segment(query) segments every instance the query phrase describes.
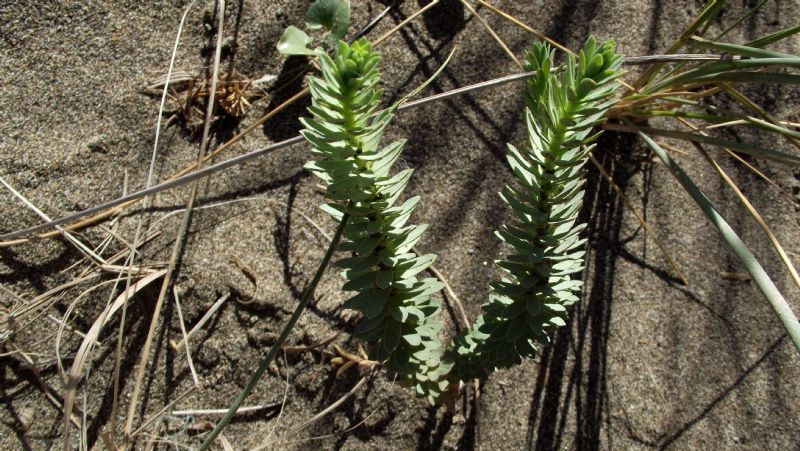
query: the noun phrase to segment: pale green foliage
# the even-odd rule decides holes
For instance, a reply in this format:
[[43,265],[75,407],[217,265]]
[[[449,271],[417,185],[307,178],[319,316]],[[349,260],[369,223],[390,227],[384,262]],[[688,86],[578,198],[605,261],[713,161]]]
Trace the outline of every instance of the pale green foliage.
[[350,20],[350,0],[316,0],[313,5],[309,8],[305,18],[307,28],[311,30],[325,29],[328,33],[328,39],[332,42],[336,42],[344,37],[347,31]]
[[278,51],[282,54],[289,55],[314,55],[315,51],[307,47],[312,42],[312,38],[309,36],[302,30],[294,26],[289,26],[284,32],[277,46]]
[[309,85],[312,96],[311,119],[302,119],[304,136],[312,146],[316,159],[305,166],[327,184],[326,196],[331,202],[323,208],[339,221],[346,212],[350,215],[339,250],[349,252],[350,256],[337,262],[347,280],[342,289],[357,292],[344,305],[364,314],[355,335],[370,344],[370,358],[387,362],[388,368],[397,372],[403,381],[413,386],[418,394],[435,401],[447,387],[447,380],[439,377],[450,370],[441,364],[442,347],[437,337],[442,324],[435,319],[441,304],[431,296],[442,288],[441,283],[432,278],[420,280],[416,276],[433,263],[435,255],[418,256],[411,250],[426,229],[426,225],[406,225],[420,198],[413,197],[398,205],[398,201],[412,174],[411,168],[393,174],[391,169],[403,150],[404,141],[398,141],[381,148],[379,144],[385,128],[392,116],[394,107],[375,114],[383,91],[377,88],[379,55],[373,52],[364,38],[350,46],[340,41],[333,59],[324,53],[319,54],[322,79],[310,78]]
[[[324,30],[325,44],[330,47],[343,38],[347,32],[350,21],[350,0],[316,0],[308,10],[305,19],[305,28],[311,31]],[[318,52],[308,47],[314,39],[304,31],[291,24],[284,32],[277,46],[279,53],[287,55],[304,55],[309,56],[314,55]]]
[[516,219],[495,232],[500,239],[511,246],[512,252],[496,264],[509,274],[509,278],[491,283],[492,293],[473,329],[457,338],[450,358],[455,364],[452,378],[464,380],[485,376],[496,368],[504,368],[519,363],[522,358],[535,356],[540,345],[548,342],[552,330],[565,324],[568,307],[576,302],[582,282],[572,277],[584,268],[583,231],[586,225],[576,223],[584,195],[584,166],[592,146],[586,146],[600,135],[592,133],[593,127],[603,119],[607,110],[615,101],[608,98],[616,92],[622,56],[614,53],[615,44],[611,41],[599,45],[590,37],[577,60],[570,56],[563,71],[553,71],[553,53],[547,44],[534,44],[527,58],[528,70],[536,72],[527,84],[525,120],[529,142],[524,151],[508,145],[507,159],[519,183],[506,186],[500,195],[513,212]]
[[420,238],[426,226],[405,225],[420,198],[414,197],[397,206],[398,200],[411,175],[411,168],[392,174],[391,169],[402,151],[404,140],[380,148],[379,143],[395,107],[377,113],[381,92],[377,87],[379,57],[363,39],[350,46],[340,43],[333,59],[320,52],[321,79],[313,78],[308,81],[312,96],[311,119],[303,119],[303,135],[313,146],[316,159],[305,166],[326,182],[327,212],[340,221],[346,212],[350,217],[340,249],[351,255],[337,262],[347,280],[342,289],[357,292],[344,305],[364,315],[355,335],[370,343],[370,357],[384,361],[421,395],[438,402],[453,382],[486,376],[490,371],[519,363],[523,357],[533,357],[555,328],[565,324],[568,306],[576,302],[581,283],[572,276],[583,269],[583,224],[576,223],[584,192],[584,166],[596,135],[591,132],[614,101],[608,99],[615,91],[621,60],[612,41],[599,46],[590,38],[577,61],[570,57],[562,71],[553,71],[553,52],[544,44],[535,44],[528,57],[528,68],[537,74],[528,81],[525,117],[529,138],[528,147],[521,151],[509,144],[508,161],[519,182],[505,187],[500,196],[515,213],[515,220],[497,232],[498,237],[512,247],[512,253],[497,263],[510,277],[492,284],[492,293],[473,329],[456,339],[454,347],[445,357],[437,335],[442,323],[435,319],[440,303],[430,296],[442,287],[435,279],[418,280],[416,276],[433,262],[435,255],[417,256],[411,249]]

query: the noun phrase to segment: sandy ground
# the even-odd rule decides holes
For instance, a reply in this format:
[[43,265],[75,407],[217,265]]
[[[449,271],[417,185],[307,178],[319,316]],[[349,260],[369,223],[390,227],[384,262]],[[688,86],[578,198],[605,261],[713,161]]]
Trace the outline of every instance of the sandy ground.
[[[428,406],[378,371],[347,402],[313,425],[296,428],[350,390],[361,377],[352,371],[337,380],[319,352],[289,353],[270,369],[246,404],[279,406],[239,416],[224,433],[237,450],[266,444],[273,449],[651,449],[797,449],[800,438],[800,356],[751,282],[721,278],[720,272],[740,273],[744,270],[668,172],[630,136],[606,133],[597,154],[688,275],[686,288],[616,193],[592,169],[584,212],[591,242],[583,301],[538,361],[492,375],[484,384],[477,413],[469,396],[451,412]],[[179,20],[189,2],[11,2],[0,6],[0,176],[54,218],[119,196],[144,185],[153,143],[159,101],[141,90],[165,72]],[[176,278],[186,323],[190,328],[221,295],[231,295],[209,324],[190,343],[202,389],[178,402],[173,409],[222,409],[237,394],[284,325],[325,250],[326,240],[302,215],[308,216],[330,235],[335,225],[316,208],[321,200],[314,178],[300,168],[310,155],[300,144],[214,175],[200,184],[199,206],[220,205],[195,212]],[[509,214],[495,194],[511,174],[502,157],[505,142],[522,142],[520,84],[429,105],[398,116],[385,139],[409,138],[404,163],[416,170],[407,194],[425,196],[414,220],[432,225],[419,248],[439,255],[437,263],[474,319],[495,275],[491,262],[505,251],[491,233]],[[430,93],[518,71],[516,67],[458,1],[445,1],[381,45],[386,100],[396,99],[433,73],[454,46],[457,53]],[[494,3],[574,49],[591,33],[616,40],[627,55],[658,53],[687,25],[703,4],[697,1],[539,1]],[[35,374],[5,341],[0,364],[0,449],[44,449],[62,444],[62,414],[47,400],[37,379],[63,394],[54,353],[56,326],[41,316],[21,330],[13,341],[31,354],[40,374]],[[228,2],[223,63],[254,79],[287,71],[274,46],[286,26],[301,23],[308,1]],[[86,262],[70,243],[60,238],[0,249],[0,285],[28,300],[74,277]],[[176,307],[170,298],[163,310],[136,420],[149,417],[193,384],[184,353],[170,349],[168,342],[182,337]],[[707,164],[695,152],[678,158],[757,254],[798,313],[798,292],[758,227]],[[102,333],[77,404],[87,415],[87,444],[102,449],[100,434],[111,426],[113,356],[119,322],[115,317]],[[355,350],[353,315],[341,309],[340,275],[329,270],[312,305],[290,337],[289,345],[310,345],[338,333],[336,344]],[[722,164],[763,214],[798,265],[798,201],[779,193],[747,170],[721,156]],[[187,188],[158,193],[151,208],[130,207],[115,225],[116,233],[130,240],[139,219],[162,234],[141,249],[146,262],[167,262],[181,214],[155,221],[186,205]],[[175,65],[193,74],[203,73],[213,52],[214,2],[199,2],[189,13]],[[137,294],[127,314],[122,365],[122,391],[129,395],[158,290],[156,285]],[[164,131],[154,174],[161,181],[195,160],[199,142],[184,128],[175,125]],[[796,24],[800,4],[795,0],[770,3],[729,37],[740,43]],[[282,113],[222,155],[223,159],[295,135],[302,104]],[[193,447],[210,416],[169,417],[147,429],[149,437]],[[800,122],[800,91],[795,88],[750,87],[745,90],[775,115]],[[40,219],[3,189],[0,193],[0,231],[7,232],[38,223]],[[109,292],[101,290],[79,301],[69,324],[86,332],[106,303]],[[484,9],[482,13],[517,55],[522,55],[532,38]],[[800,172],[758,161],[751,161],[789,193],[800,192]],[[242,129],[299,88],[295,82],[256,103],[239,125]],[[416,10],[422,2],[408,1],[393,10],[369,35],[379,36]],[[354,1],[353,31],[385,8],[381,2]],[[60,349],[66,365],[71,365],[81,337],[66,333]],[[789,149],[772,136],[729,132],[721,135]],[[81,290],[72,290],[48,310],[60,319]],[[81,231],[84,241],[96,246],[109,232],[98,225]],[[257,289],[230,260],[235,255],[257,274]],[[214,146],[235,131],[230,123],[215,128]],[[737,1],[715,27],[736,18],[744,8]],[[104,256],[126,248],[116,239]],[[782,48],[796,53],[800,48],[796,38]],[[10,294],[0,292],[3,308],[11,304]],[[141,435],[133,448],[143,449],[148,435]],[[78,432],[72,427],[72,445],[77,446]]]

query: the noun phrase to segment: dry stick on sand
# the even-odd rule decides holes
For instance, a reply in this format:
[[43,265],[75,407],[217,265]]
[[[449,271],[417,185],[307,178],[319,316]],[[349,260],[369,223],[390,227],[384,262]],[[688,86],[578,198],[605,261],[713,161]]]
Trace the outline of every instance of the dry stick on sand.
[[179,323],[183,338],[183,342],[185,345],[187,360],[191,373],[193,381],[196,386],[200,383],[196,373],[191,355],[191,350],[188,343],[188,337],[185,326],[178,290],[176,286],[173,286],[173,293],[178,315]]
[[[188,229],[192,210],[198,190],[198,181],[192,185],[187,205],[173,248],[170,260],[154,310],[154,313],[140,358],[133,391],[128,410],[123,436],[123,448],[127,448],[130,443],[132,428],[141,387],[148,361],[153,338],[160,318],[160,312],[172,279],[183,244],[183,240]],[[225,0],[218,0],[217,5],[218,22],[217,29],[217,38],[212,73],[208,104],[202,138],[198,155],[197,168],[202,167],[209,139],[211,123],[214,111],[216,89],[218,78],[224,28],[225,6]]]
[[218,299],[192,328],[179,342],[169,342],[173,349],[177,351],[181,346],[185,346],[188,348],[189,339],[201,329],[211,318],[214,314],[224,303],[230,296],[230,293],[226,293]]

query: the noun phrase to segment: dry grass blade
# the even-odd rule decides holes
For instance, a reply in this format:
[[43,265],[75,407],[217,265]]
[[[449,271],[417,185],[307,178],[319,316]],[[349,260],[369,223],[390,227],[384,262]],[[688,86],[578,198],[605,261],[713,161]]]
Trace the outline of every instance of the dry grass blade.
[[[289,388],[290,387],[289,370],[288,362],[286,356],[286,352],[284,349],[284,365],[286,373],[285,387],[284,391],[283,398],[280,405],[281,406],[277,417],[273,425],[267,438],[267,440],[271,439],[274,435],[277,427],[280,421],[285,410],[286,404],[288,398]],[[220,432],[220,438],[222,435]]]
[[480,4],[485,6],[495,13],[508,20],[519,27],[532,34],[537,38],[545,41],[557,48],[567,53],[577,56],[573,51],[534,29],[511,15],[489,3],[483,0],[477,0]]
[[188,343],[187,335],[183,315],[178,291],[177,287],[173,287],[173,293],[178,315],[179,323],[185,347],[187,359],[193,381],[196,386],[200,383],[196,373],[191,355],[191,350]]
[[[63,381],[67,381],[67,377],[60,349],[64,330],[68,328],[67,324],[72,313],[82,299],[83,298],[97,289],[103,286],[117,282],[114,280],[110,280],[108,281],[103,281],[79,294],[70,304],[63,316],[63,320],[59,322],[59,327],[56,334],[55,351],[56,359],[59,369],[59,373]],[[86,334],[79,334],[83,339],[87,339]],[[99,342],[95,341],[91,345],[99,345]]]
[[[78,330],[66,324],[65,320],[60,319],[49,313],[46,313],[45,317],[59,327],[63,327],[72,332],[73,332],[82,337],[85,337],[85,334]],[[24,299],[4,286],[0,284],[0,290],[4,292],[10,296],[20,304],[18,305],[30,305],[30,302]],[[4,310],[3,314],[7,317],[3,320],[8,322],[8,317],[10,316],[10,312]],[[13,307],[10,309],[13,310]]]
[[507,45],[488,23],[473,7],[467,0],[459,0],[482,25],[492,37],[501,47],[506,54],[515,62],[518,67],[523,68],[522,64],[509,48]]
[[426,11],[431,8],[438,4],[440,0],[434,0],[429,3],[415,12],[407,18],[391,29],[373,41],[372,44],[375,48],[376,47],[406,25],[418,17]]
[[[513,24],[534,35],[537,39],[544,40],[560,50],[577,57],[575,52],[563,45],[541,33],[531,27],[513,16],[490,4],[482,0],[476,0],[481,4],[485,6],[495,13],[499,15]],[[620,78],[615,81],[621,84],[634,93],[638,89],[631,85]],[[520,67],[522,67],[517,59],[512,57]],[[651,62],[644,62],[641,64],[651,64]],[[664,55],[659,55],[659,57],[664,57]],[[500,41],[502,46],[502,41]]]
[[162,416],[166,412],[170,409],[181,400],[183,399],[195,391],[200,387],[200,384],[194,384],[188,389],[176,398],[171,401],[160,410],[145,421],[143,423],[140,427],[131,434],[131,436],[135,436],[141,433],[151,424]]
[[[723,90],[742,105],[756,114],[766,121],[773,124],[780,124],[781,122],[772,115],[735,88],[727,84],[721,84],[721,89]],[[788,141],[800,151],[800,140],[784,135],[785,139]]]
[[629,125],[613,123],[606,123],[602,126],[607,130],[619,131],[629,133],[637,133],[640,131],[649,135],[653,135],[699,143],[714,145],[750,155],[754,157],[774,161],[793,166],[800,166],[800,156],[772,149],[749,143],[744,143],[717,138],[697,133],[641,126],[634,127]]
[[89,281],[99,278],[101,274],[95,273],[76,278],[72,280],[47,291],[37,296],[27,304],[15,309],[10,313],[9,317],[13,317],[17,321],[24,318],[40,309],[44,303],[54,296],[68,289]]
[[308,420],[292,430],[288,435],[293,435],[298,432],[317,422],[332,412],[346,401],[358,391],[368,380],[368,376],[364,376],[344,395]]
[[217,439],[220,443],[220,445],[223,449],[225,451],[234,451],[234,449],[229,440],[222,434],[220,434],[217,438]]
[[[215,416],[224,415],[227,411],[227,409],[190,409],[186,410],[175,410],[170,412],[170,415],[177,416],[197,416],[201,415],[208,416]],[[281,402],[258,406],[248,406],[242,407],[236,412],[239,414],[255,412],[257,411],[273,409],[281,405]]]
[[179,343],[177,342],[172,342],[171,345],[176,351],[181,346],[188,346],[189,339],[201,329],[230,296],[230,293],[226,293],[219,298],[209,309]]
[[[68,412],[64,403],[62,403],[61,398],[55,390],[46,383],[31,357],[21,350],[16,345],[12,344],[13,349],[10,355],[18,354],[21,358],[17,359],[22,365],[29,369],[34,376],[38,385],[45,395],[45,396],[60,412]],[[65,418],[72,422],[76,427],[80,427],[81,423],[78,415],[84,415],[81,411],[73,406],[69,411],[69,415],[65,414]]]
[[[124,303],[136,293],[147,286],[154,281],[165,275],[166,269],[143,278],[119,295],[114,302],[107,306],[90,328],[76,353],[75,359],[65,382],[66,387],[65,398],[65,412],[70,412],[74,404],[77,387],[80,381],[84,366],[88,360],[92,345],[97,339],[103,327],[110,319],[117,310],[122,307]],[[69,423],[65,422],[64,439],[65,447],[68,448],[69,438]]]
[[144,92],[151,92],[156,93],[161,88],[162,96],[166,96],[165,92],[170,85],[192,81],[196,78],[185,70],[175,70],[171,66],[167,73],[155,79],[144,88]]
[[734,152],[733,152],[728,149],[724,149],[728,154],[746,167],[752,172],[768,183],[786,198],[787,200],[794,201],[794,198],[791,193],[790,193],[769,177],[757,168],[745,160]]
[[[163,114],[170,84],[172,79],[177,52],[186,19],[196,0],[192,0],[185,9],[178,26],[165,82],[163,88],[156,124],[155,136],[145,187],[149,188],[152,184],[160,137]],[[115,352],[115,360],[113,376],[113,390],[111,420],[111,431],[116,432],[120,393],[120,377],[122,354],[123,334],[127,311],[127,298],[123,305]],[[130,255],[128,259],[128,275],[125,286],[130,287],[132,273],[130,269],[134,266],[138,247],[148,240],[149,233],[145,233],[144,241],[139,239],[143,224],[141,217],[137,223]],[[145,207],[149,207],[151,203],[151,198],[145,198]],[[125,191],[127,194],[127,171],[126,174],[126,186]]]
[[[445,297],[447,301],[451,303],[451,308],[457,312],[457,318],[461,321],[456,321],[457,329],[466,330],[470,327],[470,322],[460,298],[458,297],[445,277],[435,266],[431,265],[427,269],[438,279],[443,283],[446,295]],[[414,252],[419,255],[424,255],[424,253],[413,247]]]

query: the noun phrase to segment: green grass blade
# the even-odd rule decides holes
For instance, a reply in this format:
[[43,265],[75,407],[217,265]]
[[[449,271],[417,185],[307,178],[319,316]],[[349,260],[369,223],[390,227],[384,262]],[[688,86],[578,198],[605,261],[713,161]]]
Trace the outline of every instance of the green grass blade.
[[633,128],[619,124],[607,123],[604,128],[611,130],[643,132],[666,137],[720,146],[758,158],[775,161],[793,166],[800,166],[800,156],[795,155],[771,149],[748,143],[743,143],[687,132],[647,127],[637,127]]
[[774,132],[797,139],[800,139],[800,132],[793,130],[787,128],[780,125],[750,116],[745,116],[744,119],[754,127]]
[[751,47],[764,47],[773,43],[781,40],[796,34],[800,32],[800,25],[791,27],[749,42],[744,45]]
[[647,145],[665,164],[672,174],[679,182],[721,234],[723,238],[740,260],[759,289],[765,296],[787,332],[798,351],[800,351],[800,323],[784,298],[756,258],[735,232],[719,213],[708,198],[674,160],[660,146],[640,129],[637,133]]
[[729,116],[725,116],[718,114],[710,114],[678,110],[666,110],[652,109],[630,110],[631,114],[638,117],[678,117],[703,120],[717,124],[721,124],[736,121],[744,121],[740,124],[730,124],[747,126],[777,133],[793,138],[800,139],[800,131],[793,130],[786,127],[751,116],[745,115],[709,105],[703,105],[697,102],[687,100],[686,103],[697,106],[712,111],[729,114]]
[[251,393],[263,375],[269,365],[275,358],[304,310],[308,304],[339,243],[346,225],[349,219],[349,215],[345,213],[340,222],[333,238],[311,282],[305,290],[299,303],[280,335],[270,349],[267,355],[260,363],[256,371],[234,401],[225,415],[214,428],[199,448],[200,451],[207,450],[236,413],[244,401]]
[[[704,35],[708,29],[715,21],[727,2],[724,0],[712,0],[707,3],[707,10],[703,12],[696,22],[699,35]],[[691,27],[686,30],[682,36],[684,42],[687,37],[687,33],[692,29]]]
[[709,41],[696,36],[693,36],[688,43],[692,47],[716,51],[718,52],[755,58],[794,58],[795,55],[775,51],[767,50],[751,46]]
[[715,42],[723,37],[732,30],[737,27],[745,20],[750,17],[758,11],[768,0],[762,0],[740,17],[718,35],[714,38]]
[[756,83],[779,84],[800,84],[800,75],[783,73],[746,72],[724,72],[722,73],[696,78],[692,83],[697,83],[706,84],[727,82],[738,83]]
[[679,117],[703,120],[716,123],[727,122],[735,120],[738,118],[724,116],[700,113],[677,110],[657,110],[635,110],[631,111],[637,116],[646,117]]
[[642,93],[654,93],[669,87],[687,85],[695,82],[699,79],[712,75],[734,71],[741,69],[757,69],[767,67],[787,67],[800,68],[800,57],[793,56],[789,58],[755,58],[707,64],[703,64],[696,68],[662,80],[648,86]]

